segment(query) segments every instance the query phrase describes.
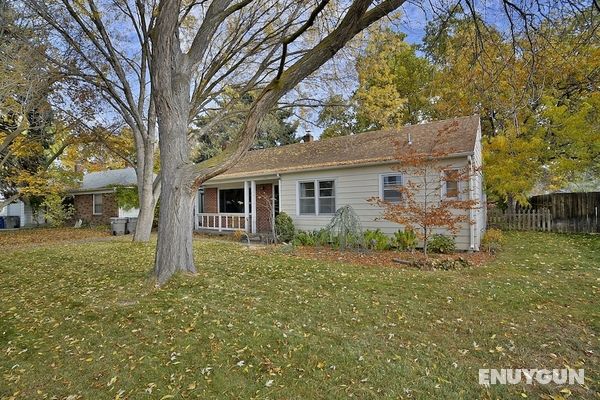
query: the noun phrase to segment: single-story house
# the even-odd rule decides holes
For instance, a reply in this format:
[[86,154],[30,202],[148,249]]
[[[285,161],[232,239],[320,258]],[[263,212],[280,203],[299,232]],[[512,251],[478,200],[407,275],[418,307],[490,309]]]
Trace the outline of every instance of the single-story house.
[[134,168],[123,168],[125,169],[108,170],[84,174],[81,185],[69,193],[73,198],[73,203],[75,211],[73,218],[75,220],[80,220],[92,224],[106,224],[110,223],[110,218],[115,217],[137,217],[139,212],[139,208],[134,208],[126,210],[117,204],[116,191],[118,187],[137,187],[137,180]]
[[[301,143],[272,148],[249,151],[238,164],[225,173],[206,182],[199,190],[195,207],[195,229],[224,231],[242,229],[250,233],[271,232],[275,213],[284,212],[290,215],[297,229],[310,231],[326,227],[338,207],[351,205],[359,217],[364,229],[379,229],[390,236],[403,226],[381,219],[382,209],[366,201],[377,196],[386,200],[400,199],[397,187],[416,177],[404,176],[395,169],[397,146],[412,146],[420,152],[427,151],[434,153],[446,150],[443,163],[471,171],[466,182],[440,182],[444,189],[440,191],[439,199],[461,193],[480,204],[484,204],[482,164],[481,127],[478,115],[403,127],[398,130],[385,130],[315,141],[309,136]],[[481,205],[464,211],[472,222],[462,224],[458,233],[454,235],[458,250],[478,250],[485,227],[485,211]],[[435,232],[450,235],[442,229]]]

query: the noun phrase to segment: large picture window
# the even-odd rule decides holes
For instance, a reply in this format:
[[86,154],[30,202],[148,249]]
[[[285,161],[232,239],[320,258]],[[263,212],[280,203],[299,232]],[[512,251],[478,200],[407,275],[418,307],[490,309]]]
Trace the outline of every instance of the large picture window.
[[310,215],[331,214],[335,213],[336,208],[335,199],[335,181],[331,180],[299,182],[298,203],[298,210],[300,215]]
[[219,213],[244,213],[244,189],[219,189]]
[[103,195],[101,194],[93,194],[93,214],[96,215],[102,215],[103,213]]
[[381,185],[380,194],[381,199],[388,202],[395,203],[399,203],[402,198],[402,193],[400,188],[403,184],[402,175],[398,174],[390,174],[388,175],[382,175],[380,185]]

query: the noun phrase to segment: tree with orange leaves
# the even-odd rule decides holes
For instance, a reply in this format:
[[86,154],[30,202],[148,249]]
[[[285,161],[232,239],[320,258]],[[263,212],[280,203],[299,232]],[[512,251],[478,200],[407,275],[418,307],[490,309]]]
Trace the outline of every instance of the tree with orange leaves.
[[367,200],[372,204],[377,205],[383,208],[382,219],[402,225],[406,228],[411,228],[423,242],[423,251],[427,254],[428,243],[435,228],[445,229],[454,234],[458,233],[461,223],[473,224],[469,211],[479,206],[478,201],[470,198],[469,193],[469,177],[475,172],[469,165],[457,167],[447,159],[452,152],[450,145],[439,145],[443,140],[443,133],[434,142],[435,148],[443,148],[447,150],[418,151],[408,142],[397,141],[395,159],[397,163],[392,168],[408,179],[393,188],[398,192],[397,201],[391,201],[376,197]]

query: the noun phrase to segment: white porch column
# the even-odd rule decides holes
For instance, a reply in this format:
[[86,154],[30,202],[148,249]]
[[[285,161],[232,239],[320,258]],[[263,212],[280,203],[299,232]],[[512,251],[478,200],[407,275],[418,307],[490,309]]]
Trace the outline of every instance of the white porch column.
[[257,223],[256,225],[257,218],[257,214],[256,209],[257,211],[256,190],[256,181],[252,180],[251,183],[252,208],[251,215],[251,224],[252,228],[251,232],[254,234],[257,230]]
[[249,187],[249,183],[248,181],[244,181],[244,211],[245,221],[244,225],[245,227],[245,231],[248,232],[250,231],[249,221],[250,211],[250,207],[249,200],[250,202]]

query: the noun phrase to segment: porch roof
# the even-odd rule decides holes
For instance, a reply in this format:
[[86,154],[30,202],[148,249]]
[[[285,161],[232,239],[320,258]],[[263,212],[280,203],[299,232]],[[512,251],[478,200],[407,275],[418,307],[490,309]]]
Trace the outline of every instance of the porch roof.
[[[420,153],[434,154],[443,151],[446,157],[466,156],[473,153],[479,127],[479,115],[469,116],[403,127],[397,130],[386,130],[367,132],[355,135],[339,137],[305,143],[299,143],[279,147],[249,151],[238,164],[214,180],[227,180],[252,176],[259,176],[313,169],[320,169],[382,163],[393,161],[398,151],[402,151],[410,148]],[[409,148],[408,140],[409,135],[412,142]]]

